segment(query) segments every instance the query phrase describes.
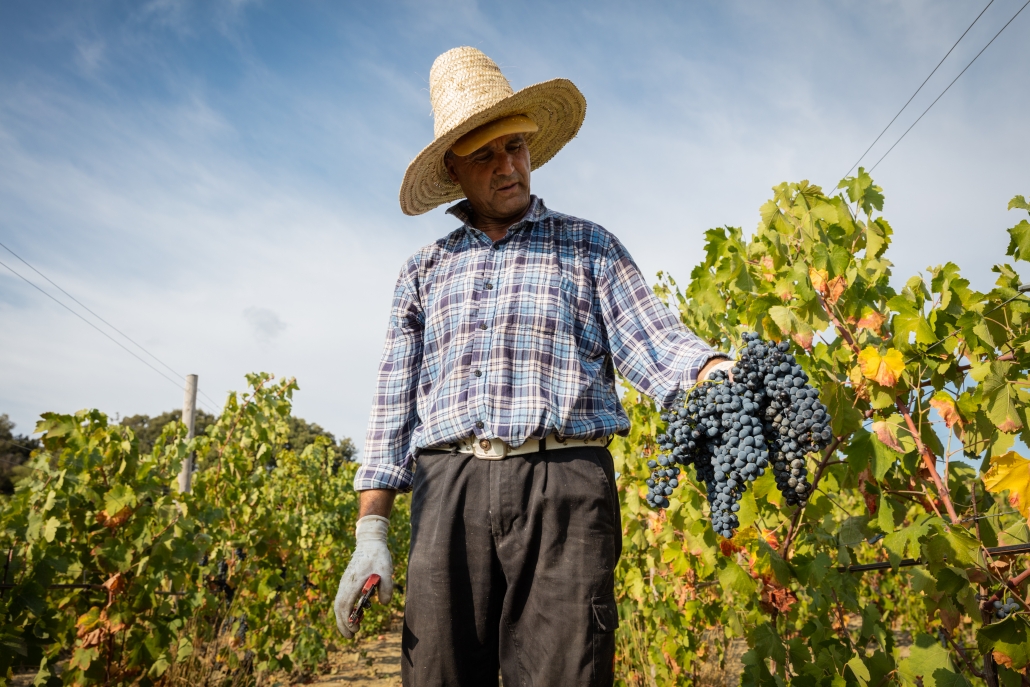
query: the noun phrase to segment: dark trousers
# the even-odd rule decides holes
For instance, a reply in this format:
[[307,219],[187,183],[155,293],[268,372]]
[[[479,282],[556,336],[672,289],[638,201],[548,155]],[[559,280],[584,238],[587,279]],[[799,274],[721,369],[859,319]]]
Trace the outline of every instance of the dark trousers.
[[615,564],[621,552],[621,525],[612,458],[604,447],[577,447],[489,461],[456,453],[428,452],[420,455],[414,478],[411,512],[412,529],[402,647],[402,680],[405,687],[467,686],[472,687],[497,686],[499,669],[505,686],[562,687],[576,685],[612,685],[617,609],[613,593]]

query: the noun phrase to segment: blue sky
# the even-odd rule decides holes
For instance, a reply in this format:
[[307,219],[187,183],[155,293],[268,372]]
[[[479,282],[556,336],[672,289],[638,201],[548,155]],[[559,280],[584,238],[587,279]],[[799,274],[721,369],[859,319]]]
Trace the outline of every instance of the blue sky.
[[[0,12],[0,239],[80,300],[180,372],[198,373],[202,391],[219,400],[255,369],[298,377],[297,413],[362,443],[393,283],[406,256],[454,227],[442,209],[414,219],[400,213],[396,195],[406,164],[433,136],[426,80],[434,56],[456,45],[476,45],[497,61],[516,88],[559,76],[574,80],[589,101],[581,135],[533,177],[533,188],[551,207],[599,222],[622,238],[647,274],[663,269],[683,279],[701,255],[703,230],[717,225],[756,226],[758,208],[779,181],[807,179],[830,186],[841,177],[987,2],[969,1],[570,3],[196,1],[49,3],[7,0]],[[1017,18],[873,174],[888,198],[885,213],[897,232],[892,256],[897,280],[951,259],[983,290],[992,282],[990,266],[1001,261],[1015,215],[1004,210],[1009,197],[1029,193],[1030,14],[1028,10]],[[0,407],[26,432],[42,411],[98,407],[112,414],[155,413],[181,405],[181,391],[0,267]],[[865,163],[871,165],[1017,9],[1023,0],[996,0]],[[3,260],[60,296],[1,250]]]

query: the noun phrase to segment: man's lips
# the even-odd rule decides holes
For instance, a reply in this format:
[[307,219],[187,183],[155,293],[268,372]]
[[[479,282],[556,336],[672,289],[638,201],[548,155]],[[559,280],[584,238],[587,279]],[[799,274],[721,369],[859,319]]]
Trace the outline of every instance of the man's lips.
[[518,182],[514,182],[508,185],[500,187],[496,190],[499,192],[505,192],[513,190],[519,186]]

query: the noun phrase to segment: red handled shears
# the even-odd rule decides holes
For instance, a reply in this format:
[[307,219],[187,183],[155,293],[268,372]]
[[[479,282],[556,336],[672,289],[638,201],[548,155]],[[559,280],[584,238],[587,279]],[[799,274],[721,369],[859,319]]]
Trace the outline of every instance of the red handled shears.
[[365,609],[371,608],[371,597],[376,594],[382,578],[378,574],[373,574],[368,577],[363,587],[359,598],[349,617],[349,622],[352,626],[360,624]]

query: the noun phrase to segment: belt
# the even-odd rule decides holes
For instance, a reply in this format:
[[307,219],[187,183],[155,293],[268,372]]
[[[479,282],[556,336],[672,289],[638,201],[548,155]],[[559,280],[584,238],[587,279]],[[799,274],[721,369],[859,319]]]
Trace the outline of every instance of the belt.
[[473,436],[462,439],[446,447],[434,447],[425,450],[445,450],[452,449],[460,453],[474,455],[478,458],[485,460],[498,460],[509,457],[573,447],[595,446],[606,447],[610,442],[613,436],[608,436],[596,439],[583,439],[564,437],[549,433],[543,440],[528,439],[519,448],[513,448],[505,442],[499,439],[477,439]]

